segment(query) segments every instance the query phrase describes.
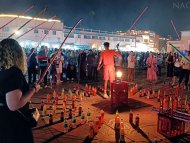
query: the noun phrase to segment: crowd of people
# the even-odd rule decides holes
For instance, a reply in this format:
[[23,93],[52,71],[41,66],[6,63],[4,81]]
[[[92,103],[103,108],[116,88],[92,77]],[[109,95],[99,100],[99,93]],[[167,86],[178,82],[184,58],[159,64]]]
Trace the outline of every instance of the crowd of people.
[[[167,76],[171,82],[173,86],[174,85],[176,84],[176,80],[178,77],[178,84],[181,84],[184,78],[185,78],[184,84],[185,83],[184,89],[186,89],[188,86],[189,77],[190,69],[190,64],[188,60],[184,58],[180,55],[176,53],[172,53],[170,52],[166,60],[167,66]],[[190,59],[190,51],[185,51],[183,56],[184,56],[189,59]]]
[[[56,58],[50,69],[49,76],[50,74],[54,83],[58,83],[65,78],[68,80],[76,80],[78,77],[81,80],[98,81],[98,72],[97,70],[98,62],[100,58],[100,51],[92,50],[78,50],[74,51],[70,50],[62,50],[56,57]],[[26,52],[28,56],[28,79],[29,83],[35,83],[36,81],[36,75],[42,73],[47,66],[57,49],[48,49],[48,48],[44,46],[43,45],[37,53],[34,48],[30,49],[32,50],[26,49]],[[148,53],[146,53],[122,52],[122,56],[123,62],[122,67],[127,68],[128,65],[129,73],[128,79],[129,81],[133,80],[134,72],[134,68],[143,69],[147,68],[146,67],[146,60],[148,57]],[[131,53],[136,54],[134,59],[136,61],[132,62],[128,59],[131,57]],[[160,57],[160,66],[159,70],[161,76],[161,69],[162,61],[164,60],[162,55],[162,57]],[[45,76],[44,80],[44,84],[47,85],[47,76]],[[115,66],[119,66],[117,62],[115,62]],[[117,58],[114,60],[117,61]]]
[[[163,54],[159,53],[145,52],[135,52],[131,51],[129,52],[121,52],[122,61],[122,65],[118,64],[119,62],[118,57],[114,57],[115,63],[115,67],[120,66],[123,68],[127,69],[127,78],[126,80],[130,82],[134,82],[135,71],[143,70],[147,70],[147,81],[157,81],[163,77],[162,73],[163,73],[162,69],[167,69],[167,78],[171,81],[172,85],[176,85],[176,80],[180,85],[185,77],[185,86],[189,85],[188,84],[189,78],[189,72],[190,68],[187,60],[186,60],[180,55],[176,53]],[[94,82],[101,80],[98,77],[98,63],[100,59],[101,55],[101,51],[93,50],[63,50],[59,52],[56,56],[54,61],[49,71],[44,78],[44,86],[47,86],[48,75],[53,84],[60,84],[64,79],[73,81],[76,80]],[[57,51],[59,49],[49,49],[43,45],[38,52],[34,51],[36,49],[31,49],[31,51],[27,52],[28,58],[28,83],[36,83],[36,75],[40,76],[44,71],[51,59]],[[189,57],[189,52],[186,51],[186,56]]]
[[44,71],[48,65],[51,61],[51,60],[54,56],[54,54],[56,54],[54,62],[52,63],[49,71],[45,76],[43,80],[44,82],[44,86],[47,86],[48,76],[49,74],[49,79],[52,80],[53,85],[54,84],[58,84],[65,79],[69,81],[69,80],[72,81],[76,80],[80,78],[80,80],[98,81],[98,75],[97,68],[99,57],[99,52],[90,50],[84,50],[86,51],[80,50],[76,51],[68,50],[59,51],[57,55],[56,53],[59,49],[51,49],[51,50],[44,46],[42,46],[38,52],[33,48],[27,53],[28,69],[28,80],[29,84],[32,84],[36,82],[36,75],[40,76]]

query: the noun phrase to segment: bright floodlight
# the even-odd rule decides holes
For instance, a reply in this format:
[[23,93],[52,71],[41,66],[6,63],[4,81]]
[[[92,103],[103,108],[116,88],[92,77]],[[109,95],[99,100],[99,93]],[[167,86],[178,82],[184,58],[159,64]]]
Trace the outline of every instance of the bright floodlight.
[[16,31],[15,34],[18,35],[21,33],[18,31]]
[[121,71],[117,71],[116,74],[116,75],[117,78],[121,78],[122,76],[122,72]]

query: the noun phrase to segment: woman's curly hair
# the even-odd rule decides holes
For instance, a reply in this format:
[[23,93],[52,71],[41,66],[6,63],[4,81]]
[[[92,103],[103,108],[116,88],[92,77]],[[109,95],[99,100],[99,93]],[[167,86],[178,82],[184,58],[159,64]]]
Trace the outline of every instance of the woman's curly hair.
[[0,67],[5,67],[3,68],[8,69],[14,66],[20,69],[23,73],[24,74],[26,73],[27,67],[26,60],[26,56],[24,50],[19,44],[16,40],[12,39],[5,39],[0,42]]

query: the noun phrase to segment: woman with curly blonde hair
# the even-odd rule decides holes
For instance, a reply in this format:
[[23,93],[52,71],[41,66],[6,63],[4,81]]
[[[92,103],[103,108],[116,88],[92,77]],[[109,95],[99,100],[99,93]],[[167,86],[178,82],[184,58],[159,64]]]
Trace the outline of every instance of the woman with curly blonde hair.
[[30,89],[29,86],[26,81],[24,75],[26,72],[26,57],[24,51],[20,45],[19,46],[18,42],[12,39],[5,39],[0,42],[0,143],[16,143],[14,142],[23,143],[33,143],[33,138],[31,129],[28,122],[18,111],[22,112],[26,111],[30,111],[28,110],[29,108],[28,103],[35,92],[39,90],[39,85],[36,85],[34,88]]
[[[0,67],[3,67],[7,69],[12,68],[10,67],[15,66],[20,69],[23,73],[24,75],[26,72],[26,67],[27,69],[26,60],[26,56],[24,51],[23,48],[21,48],[19,44],[15,40],[11,39],[6,39],[2,41],[1,42],[1,46],[2,46],[0,50]],[[7,43],[8,41],[8,45]]]

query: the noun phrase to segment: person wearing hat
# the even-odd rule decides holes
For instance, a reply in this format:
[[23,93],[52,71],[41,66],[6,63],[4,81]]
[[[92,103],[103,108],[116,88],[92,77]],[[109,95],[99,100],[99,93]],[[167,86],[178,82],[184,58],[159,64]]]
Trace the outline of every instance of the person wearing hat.
[[[179,80],[179,86],[182,82],[184,77],[185,77],[185,84],[184,89],[186,89],[188,84],[189,78],[190,69],[190,65],[189,61],[188,61],[183,57],[180,63],[180,64],[182,68],[182,69]],[[188,51],[186,56],[189,60],[190,58],[190,51]]]
[[111,85],[111,81],[112,83],[115,79],[115,73],[114,60],[114,56],[121,57],[121,54],[120,53],[113,50],[110,50],[109,47],[110,44],[107,42],[105,42],[104,45],[105,50],[101,52],[100,58],[97,70],[99,71],[101,67],[102,62],[103,63],[104,75],[104,98],[108,98],[107,92],[107,88],[108,80],[110,81],[110,87]]

